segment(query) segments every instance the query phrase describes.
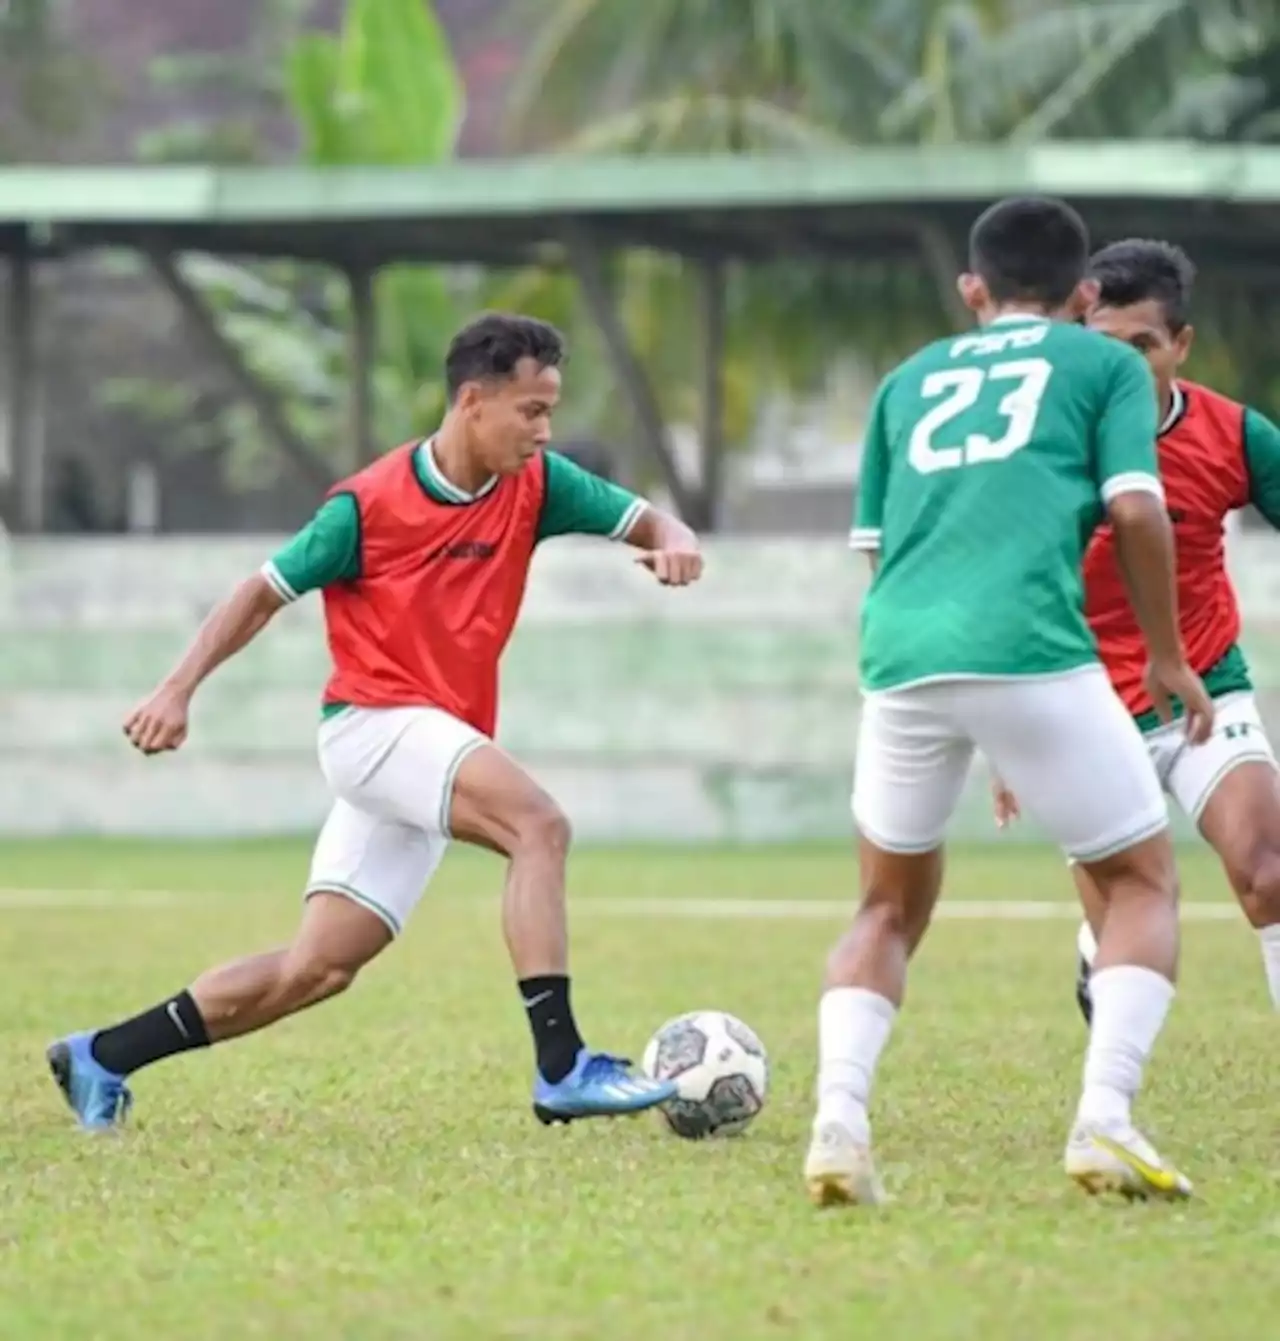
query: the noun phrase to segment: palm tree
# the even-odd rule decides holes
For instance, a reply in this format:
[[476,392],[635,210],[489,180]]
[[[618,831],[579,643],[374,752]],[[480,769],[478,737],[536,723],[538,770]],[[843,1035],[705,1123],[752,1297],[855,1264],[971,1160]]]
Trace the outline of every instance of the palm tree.
[[[902,6],[894,0],[869,0],[860,8],[817,0],[648,0],[645,6],[621,6],[598,0],[538,0],[542,19],[510,103],[517,144],[553,144],[563,153],[676,151],[813,152],[895,137],[879,125],[889,108],[901,123],[897,138],[917,138],[916,121],[936,140],[955,139],[962,133],[954,90],[968,48],[1005,23],[1014,0],[922,5],[904,32]],[[823,374],[833,347],[856,342],[864,353],[886,354],[945,317],[930,276],[872,264],[829,271],[802,265],[775,266],[763,282],[759,273],[731,272],[726,285],[729,342],[725,381],[725,437],[743,442],[765,397]],[[694,307],[697,284],[681,261],[630,257],[615,266],[617,291],[631,339],[669,418],[685,418],[692,408],[701,353]],[[942,94],[929,105],[918,93],[921,67]],[[528,7],[519,6],[522,27],[527,28]]]
[[[535,34],[511,97],[510,114],[521,143],[561,143],[585,126],[600,124],[613,128],[600,140],[611,148],[626,142],[638,149],[682,147],[748,149],[801,146],[841,136],[840,127],[872,115],[877,104],[907,76],[883,41],[879,24],[855,12],[855,7],[822,0],[646,0],[645,5],[617,5],[604,0],[534,0],[533,5],[512,5],[523,31]],[[580,143],[592,147],[596,138],[588,131]]]
[[[859,0],[858,5],[822,0],[650,0],[633,5],[607,0],[519,0],[521,34],[534,34],[509,104],[513,145],[572,153],[704,151],[804,153],[874,144],[913,145],[1184,133],[1254,135],[1276,133],[1280,119],[1280,7],[1272,0]],[[802,265],[775,266],[765,282],[741,273],[729,282],[734,435],[740,438],[760,392],[814,373],[815,341],[827,351],[840,342],[884,360],[948,319],[947,298],[934,268],[869,263],[822,271]],[[690,284],[677,261],[621,266],[618,290],[633,340],[674,414],[692,392],[685,370],[698,364],[689,306]]]
[[607,0],[520,0],[521,31],[536,33],[510,101],[518,142],[565,143],[581,150],[685,148],[738,150],[824,148],[836,143],[923,143],[1158,133],[1199,77],[1217,69],[1247,79],[1257,75],[1231,66],[1261,55],[1280,30],[1280,8],[1271,0],[865,0],[857,6],[822,0],[647,0],[645,5],[620,5]]
[[[198,256],[186,258],[182,269],[252,373],[268,388],[293,436],[316,452],[328,474],[337,477],[361,463],[362,451],[433,430],[445,406],[442,373],[446,343],[477,287],[465,279],[461,298],[444,274],[434,267],[404,265],[342,277],[294,262],[248,263]],[[418,165],[451,158],[462,113],[461,80],[442,28],[424,0],[348,0],[340,33],[304,32],[289,41],[282,85],[303,142],[304,161],[318,167],[359,164]],[[138,379],[108,387],[110,401],[158,427],[178,450],[223,446],[226,474],[232,484],[250,486],[270,482],[290,465],[252,411],[239,404],[198,413],[192,392]],[[377,296],[372,385],[372,434],[359,443],[346,415],[353,407],[349,338],[355,306],[352,281],[371,284]],[[298,9],[293,0],[272,0],[284,17]]]
[[1224,33],[1217,44],[1218,58],[1181,83],[1165,106],[1156,128],[1162,133],[1201,139],[1232,141],[1280,141],[1280,22],[1244,25]]
[[[1101,138],[1192,136],[1217,140],[1236,117],[1247,118],[1254,108],[1258,91],[1257,80],[1248,88],[1246,65],[1280,39],[1280,9],[1270,0],[1095,0],[1048,12],[1037,38],[1068,61],[1012,134],[1023,142],[1053,136]],[[1035,45],[1010,40],[995,57],[1006,68],[1029,70],[1035,62]]]

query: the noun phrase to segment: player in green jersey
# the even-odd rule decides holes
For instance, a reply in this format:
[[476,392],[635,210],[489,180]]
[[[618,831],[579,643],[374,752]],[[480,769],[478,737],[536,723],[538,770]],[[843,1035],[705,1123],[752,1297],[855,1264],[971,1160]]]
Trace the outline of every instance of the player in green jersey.
[[852,808],[860,832],[862,904],[852,926],[830,954],[821,1006],[818,1110],[805,1170],[809,1194],[820,1204],[879,1201],[867,1109],[874,1071],[902,999],[908,961],[925,933],[941,888],[943,836],[977,750],[983,752],[1065,851],[1087,869],[1109,903],[1093,985],[1095,1008],[1081,1098],[1064,1157],[1068,1174],[1089,1190],[1171,1198],[1188,1195],[1189,1182],[1162,1159],[1133,1125],[1131,1110],[1145,1064],[1172,1001],[1178,949],[1176,879],[1164,797],[1137,728],[1109,684],[1084,616],[1081,569],[1084,546],[1104,515],[1113,525],[1132,599],[1151,656],[1151,694],[1167,714],[1170,695],[1183,700],[1192,739],[1206,737],[1213,706],[1182,654],[1176,613],[1172,538],[1157,471],[1155,398],[1150,371],[1138,353],[1077,324],[1090,303],[1087,230],[1075,212],[1059,201],[1023,198],[997,203],[974,224],[961,292],[980,329],[933,343],[895,369],[878,389],[870,414],[852,544],[871,553],[876,572],[862,611],[861,667],[864,695]]

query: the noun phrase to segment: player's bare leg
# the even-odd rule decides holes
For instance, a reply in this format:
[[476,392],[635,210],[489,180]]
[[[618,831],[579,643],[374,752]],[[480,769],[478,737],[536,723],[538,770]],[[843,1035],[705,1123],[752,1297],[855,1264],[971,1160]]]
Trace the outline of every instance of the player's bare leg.
[[[1272,1006],[1280,1011],[1280,775],[1270,761],[1250,760],[1239,763],[1217,784],[1199,816],[1199,830],[1221,859],[1225,871],[1249,922],[1258,933]],[[1098,938],[1106,905],[1094,881],[1082,867],[1072,867],[1087,922],[1080,932],[1077,996],[1087,1021],[1091,1010],[1089,981],[1097,951]]]
[[191,987],[116,1025],[60,1041],[48,1051],[49,1064],[71,1105],[87,1128],[111,1127],[126,1117],[132,1099],[124,1080],[132,1074],[165,1058],[257,1031],[346,990],[358,972],[389,944],[393,936],[383,920],[340,893],[317,891],[308,899],[297,935],[288,946],[233,961],[202,974]]
[[1127,1196],[1174,1198],[1189,1195],[1190,1185],[1182,1175],[1165,1164],[1132,1124],[1132,1105],[1141,1085],[1144,1069],[1173,1001],[1179,949],[1176,870],[1167,830],[1105,859],[1082,863],[1105,907],[1091,984],[1093,1012],[1082,1094],[1066,1154],[1066,1171],[1089,1192],[1115,1191]]
[[568,820],[550,796],[511,758],[495,746],[486,744],[466,756],[454,779],[449,826],[454,837],[492,850],[509,858],[502,912],[504,934],[533,1037],[536,1063],[534,1110],[541,1121],[568,1121],[578,1117],[640,1111],[673,1097],[675,1084],[629,1075],[626,1059],[588,1052],[571,1009],[565,898],[566,865],[571,836]]
[[864,838],[860,844],[861,904],[850,928],[830,952],[820,1007],[818,1109],[805,1175],[810,1195],[817,1205],[877,1203],[885,1199],[871,1159],[868,1108],[876,1068],[905,992],[908,962],[927,930],[940,891],[943,867],[943,850],[905,854],[885,851]]
[[[308,898],[297,935],[289,946],[231,962],[200,975],[189,990],[211,1043],[249,1034],[339,994],[351,985],[359,971],[391,943],[392,933],[381,918],[339,892],[313,891]],[[110,1031],[106,1032],[103,1048],[108,1048]]]
[[470,754],[460,767],[454,784],[450,816],[451,833],[455,838],[491,849],[509,859],[502,909],[504,937],[518,978],[566,974],[568,957],[565,894],[567,857],[571,841],[570,823],[558,805],[520,766],[495,746],[484,746]]
[[1080,864],[1072,864],[1070,869],[1084,916],[1077,939],[1077,969],[1076,990],[1077,1002],[1086,1024],[1092,1023],[1092,999],[1090,991],[1090,979],[1098,949],[1098,941],[1105,915],[1106,907],[1104,897],[1089,872]]
[[1219,855],[1245,915],[1259,935],[1272,1006],[1280,1011],[1280,776],[1271,762],[1245,761],[1224,776],[1205,805],[1199,819],[1199,830]]

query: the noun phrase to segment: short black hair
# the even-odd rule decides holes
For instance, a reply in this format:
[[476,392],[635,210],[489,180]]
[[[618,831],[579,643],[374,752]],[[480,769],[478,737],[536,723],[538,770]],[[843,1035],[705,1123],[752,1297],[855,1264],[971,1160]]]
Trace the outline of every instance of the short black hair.
[[1092,257],[1089,266],[1089,276],[1100,284],[1100,303],[1110,307],[1123,307],[1146,301],[1155,301],[1161,306],[1169,329],[1176,334],[1187,325],[1196,272],[1194,264],[1181,248],[1169,242],[1151,239],[1125,239],[1103,248]]
[[445,360],[445,377],[449,401],[453,400],[464,383],[472,381],[510,378],[522,359],[533,359],[539,368],[558,367],[566,360],[566,349],[563,335],[550,324],[532,317],[491,311],[474,318],[452,338]]
[[1023,300],[1050,307],[1063,305],[1085,275],[1089,251],[1089,233],[1079,214],[1063,201],[1046,197],[1020,197],[1001,200],[986,210],[972,227],[969,241],[970,269],[984,280],[993,299],[1001,304]]

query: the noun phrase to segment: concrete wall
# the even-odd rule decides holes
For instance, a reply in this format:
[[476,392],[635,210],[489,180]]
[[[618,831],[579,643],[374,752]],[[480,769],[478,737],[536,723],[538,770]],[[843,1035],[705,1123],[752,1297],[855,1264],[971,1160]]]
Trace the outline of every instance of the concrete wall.
[[[705,583],[684,593],[659,590],[622,548],[589,541],[546,544],[536,560],[523,620],[506,660],[500,738],[563,801],[583,838],[749,841],[842,837],[849,833],[848,795],[857,712],[856,619],[865,579],[861,562],[836,540],[723,541],[712,548]],[[191,742],[177,756],[145,761],[127,749],[120,719],[177,657],[195,625],[220,596],[275,548],[275,537],[206,540],[12,542],[0,560],[0,831],[11,833],[243,834],[306,831],[320,823],[328,801],[313,755],[318,698],[327,667],[316,597],[286,611],[258,643],[216,675],[197,700]],[[1246,609],[1247,641],[1269,716],[1280,718],[1280,540],[1251,534],[1237,540],[1233,561]],[[976,775],[958,824],[957,836],[989,837],[983,774]]]

